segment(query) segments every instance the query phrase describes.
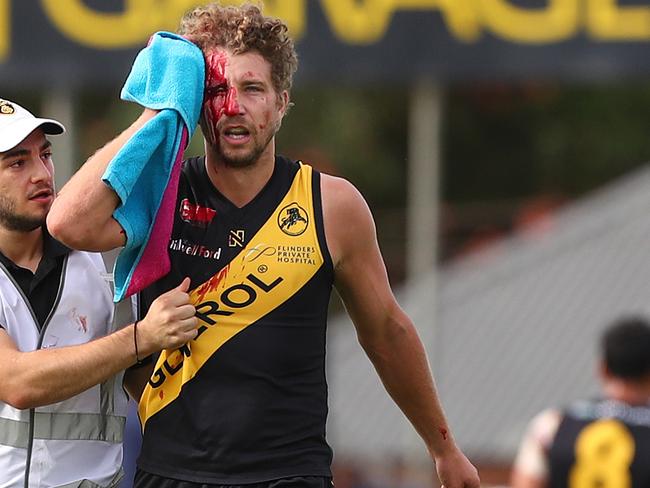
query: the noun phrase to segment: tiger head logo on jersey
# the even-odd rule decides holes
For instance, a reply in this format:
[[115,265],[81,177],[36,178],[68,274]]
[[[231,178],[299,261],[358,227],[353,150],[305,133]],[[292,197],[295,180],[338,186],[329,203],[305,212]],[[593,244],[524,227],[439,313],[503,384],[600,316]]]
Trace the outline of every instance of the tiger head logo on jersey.
[[297,203],[293,202],[282,209],[278,216],[278,224],[281,230],[286,234],[292,236],[298,236],[305,232],[308,226],[309,221],[307,212],[301,207]]

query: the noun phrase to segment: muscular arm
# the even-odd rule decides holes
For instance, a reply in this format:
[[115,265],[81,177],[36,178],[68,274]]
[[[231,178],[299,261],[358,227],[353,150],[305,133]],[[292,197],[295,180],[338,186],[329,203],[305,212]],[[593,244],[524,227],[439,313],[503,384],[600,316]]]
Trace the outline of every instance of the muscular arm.
[[421,436],[437,466],[439,475],[447,488],[467,486],[478,487],[478,477],[474,468],[456,447],[439,401],[424,348],[411,321],[397,303],[391,290],[377,241],[374,223],[369,209],[363,198],[353,186],[344,180],[323,175],[322,190],[326,238],[335,264],[335,284],[354,323],[359,341],[372,362],[388,392]]
[[[19,409],[32,408],[65,400],[105,380],[135,363],[134,324],[104,337],[80,345],[23,352],[19,350],[5,329],[0,329],[0,400]],[[152,354],[166,348],[176,348],[195,337],[197,321],[194,307],[190,304],[188,295],[189,279],[186,278],[180,286],[162,295],[154,301],[147,315],[137,326],[138,353],[141,357]]]
[[47,226],[50,233],[58,240],[75,249],[98,251],[105,251],[125,245],[125,236],[119,224],[113,219],[112,215],[119,202],[117,194],[103,182],[101,178],[109,163],[129,139],[149,120],[158,112],[146,108],[141,116],[126,130],[91,156],[86,162],[64,186],[58,194],[47,217]]

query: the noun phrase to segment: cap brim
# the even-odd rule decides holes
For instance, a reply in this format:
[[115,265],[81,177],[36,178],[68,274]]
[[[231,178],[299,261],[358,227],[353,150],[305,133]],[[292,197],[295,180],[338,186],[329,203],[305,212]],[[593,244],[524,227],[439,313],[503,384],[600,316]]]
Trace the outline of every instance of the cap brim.
[[60,123],[52,119],[34,118],[27,118],[14,123],[9,127],[4,127],[0,136],[0,152],[5,152],[15,147],[32,133],[36,129],[41,128],[46,135],[58,135],[65,132],[65,127]]
[[51,119],[36,119],[40,122],[40,126],[43,130],[45,134],[52,135],[59,135],[65,132],[65,128],[62,124],[55,120]]

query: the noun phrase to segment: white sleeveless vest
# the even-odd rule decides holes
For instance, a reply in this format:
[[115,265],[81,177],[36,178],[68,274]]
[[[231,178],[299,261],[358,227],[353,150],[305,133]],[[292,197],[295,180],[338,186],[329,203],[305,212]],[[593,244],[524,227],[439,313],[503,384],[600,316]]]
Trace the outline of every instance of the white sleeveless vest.
[[[0,488],[91,488],[116,486],[122,476],[122,441],[127,409],[127,397],[122,387],[122,373],[101,384],[93,387],[65,401],[29,410],[19,410],[0,401]],[[0,322],[21,351],[25,351],[81,344],[110,333],[113,329],[113,309],[111,288],[102,274],[106,271],[101,256],[97,254],[73,251],[65,259],[57,296],[54,306],[40,332],[33,311],[22,291],[4,267],[0,263]]]

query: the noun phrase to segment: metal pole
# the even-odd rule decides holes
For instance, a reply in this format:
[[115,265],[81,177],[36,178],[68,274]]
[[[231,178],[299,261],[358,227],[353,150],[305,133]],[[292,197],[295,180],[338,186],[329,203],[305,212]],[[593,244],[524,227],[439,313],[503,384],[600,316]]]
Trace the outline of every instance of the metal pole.
[[442,88],[432,80],[421,80],[413,86],[411,97],[409,120],[409,149],[407,205],[407,279],[412,281],[435,268],[437,259],[437,229],[438,225],[440,149],[442,106]]
[[55,180],[57,188],[61,188],[64,183],[68,181],[77,168],[77,137],[76,122],[74,104],[75,97],[71,89],[64,87],[54,87],[49,91],[45,92],[42,103],[42,109],[39,116],[56,119],[62,123],[66,128],[65,135],[52,137],[50,139],[53,149],[53,156],[55,167]]

